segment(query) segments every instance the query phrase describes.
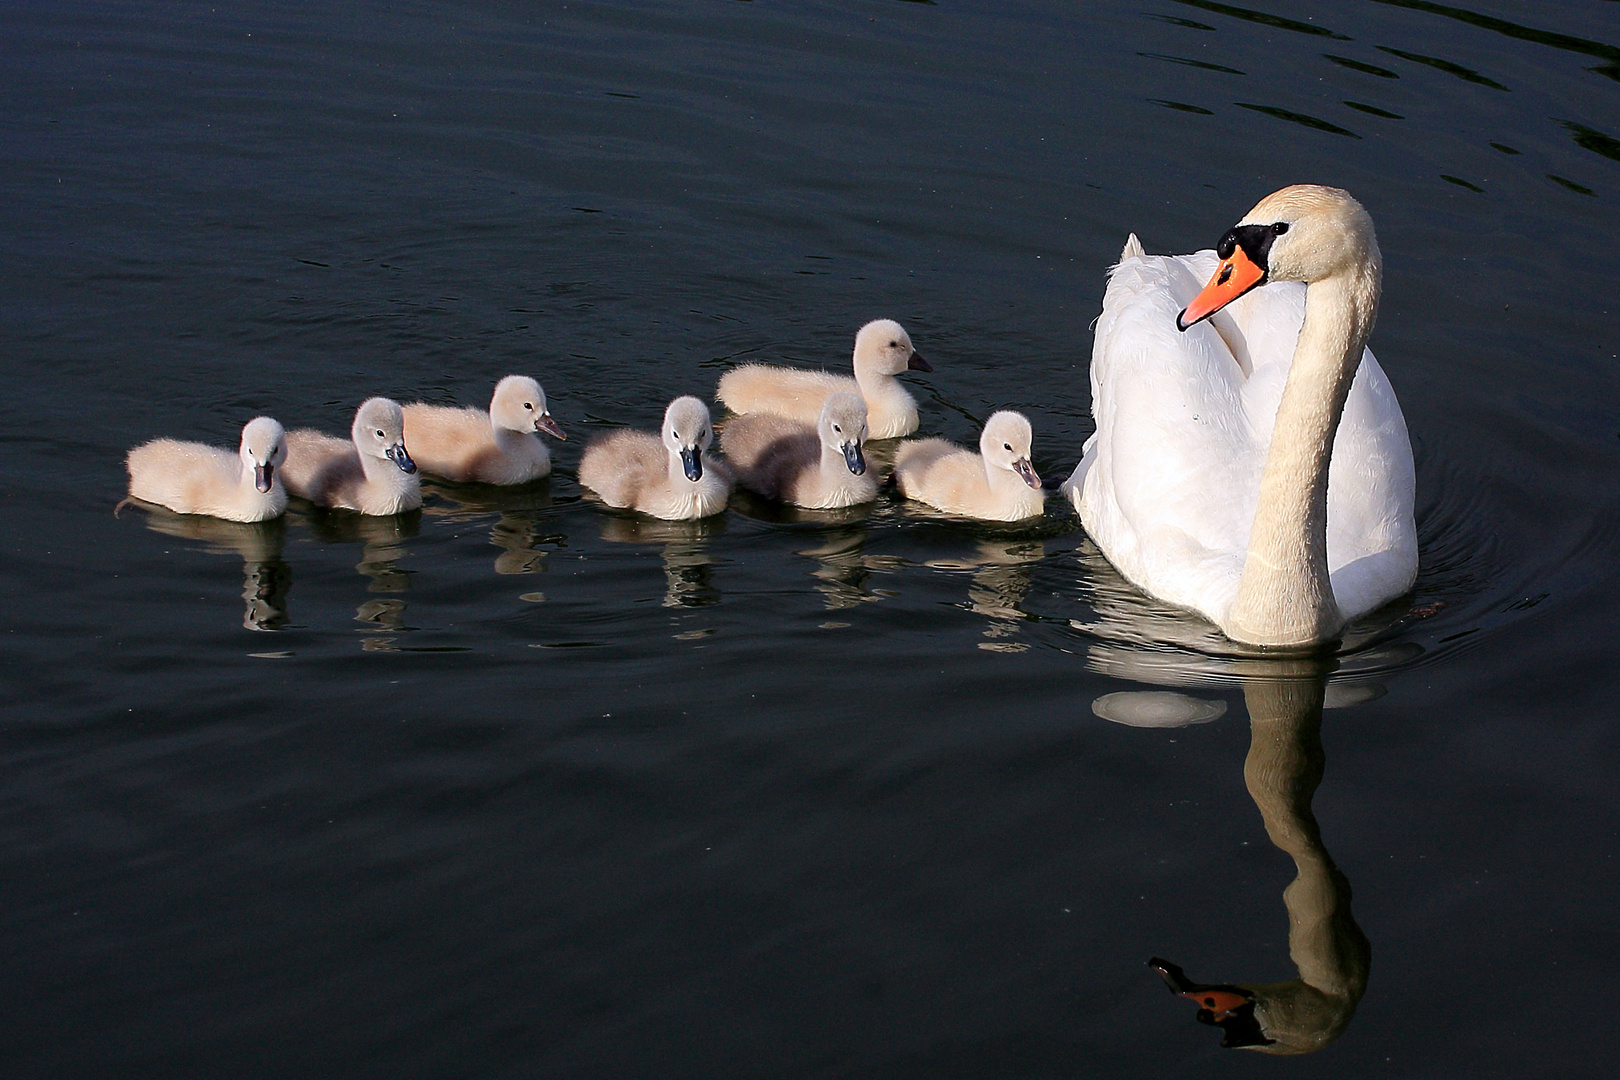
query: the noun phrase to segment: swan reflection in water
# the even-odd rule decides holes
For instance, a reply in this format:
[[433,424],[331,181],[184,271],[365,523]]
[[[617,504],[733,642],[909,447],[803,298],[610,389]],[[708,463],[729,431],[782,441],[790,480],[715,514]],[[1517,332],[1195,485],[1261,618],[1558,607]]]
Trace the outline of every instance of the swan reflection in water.
[[343,511],[302,511],[289,513],[307,526],[315,540],[330,544],[361,544],[361,557],[355,568],[367,581],[367,592],[374,594],[387,594],[363,602],[356,610],[355,621],[365,624],[362,651],[396,651],[394,633],[414,629],[405,623],[406,602],[397,595],[409,591],[411,572],[398,567],[397,562],[410,553],[402,542],[419,534],[423,515],[420,510],[389,516],[373,516]]
[[687,608],[706,607],[719,602],[721,594],[712,581],[712,568],[715,562],[706,542],[724,530],[724,514],[696,520],[669,521],[640,515],[610,513],[602,517],[602,536],[605,541],[617,543],[662,545],[662,560],[666,583],[662,606],[669,608]]
[[131,499],[130,504],[144,510],[146,527],[160,534],[203,543],[210,553],[238,555],[242,560],[244,611],[242,621],[243,628],[255,631],[274,631],[282,629],[288,621],[287,606],[292,580],[291,569],[282,557],[286,528],[285,519],[280,517],[263,522],[243,523],[203,515],[181,514]]
[[[1352,916],[1350,883],[1328,854],[1310,804],[1326,767],[1320,732],[1324,710],[1358,704],[1383,694],[1373,675],[1409,660],[1422,649],[1411,643],[1381,643],[1376,640],[1406,613],[1399,604],[1360,621],[1346,631],[1341,654],[1283,658],[1193,652],[1197,647],[1235,648],[1202,620],[1164,607],[1128,586],[1111,568],[1088,566],[1087,590],[1096,618],[1074,624],[1095,636],[1087,664],[1109,675],[1158,686],[1205,687],[1241,685],[1252,736],[1243,775],[1272,844],[1293,858],[1297,874],[1282,895],[1289,922],[1289,951],[1298,977],[1280,982],[1196,982],[1177,964],[1155,956],[1150,962],[1173,992],[1197,1003],[1199,1021],[1222,1028],[1224,1046],[1280,1054],[1306,1054],[1323,1048],[1345,1032],[1366,989],[1371,960],[1371,944]],[[1215,720],[1225,712],[1225,702],[1162,689],[1105,694],[1093,703],[1093,711],[1105,719],[1140,727],[1172,727]],[[1168,640],[1192,649],[1164,645]]]

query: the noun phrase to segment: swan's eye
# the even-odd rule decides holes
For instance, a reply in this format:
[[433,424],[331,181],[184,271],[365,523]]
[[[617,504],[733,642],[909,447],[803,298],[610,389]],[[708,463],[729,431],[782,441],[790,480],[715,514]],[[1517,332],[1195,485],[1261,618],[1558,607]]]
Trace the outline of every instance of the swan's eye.
[[1232,263],[1228,262],[1222,266],[1217,284],[1224,285],[1228,282],[1232,275],[1234,268]]
[[379,428],[376,432],[376,436],[381,439],[382,438],[386,438],[385,432]]
[[1008,444],[1004,443],[1004,449],[1010,452],[1013,448]]
[[835,433],[841,434],[841,428],[836,422],[833,426]]
[[1273,234],[1279,236],[1288,232],[1290,226],[1285,222],[1277,222],[1272,227]]
[[533,411],[533,404],[529,402],[524,402],[523,407],[527,410]]
[[891,341],[890,346],[892,348],[898,348],[899,346],[898,341]]

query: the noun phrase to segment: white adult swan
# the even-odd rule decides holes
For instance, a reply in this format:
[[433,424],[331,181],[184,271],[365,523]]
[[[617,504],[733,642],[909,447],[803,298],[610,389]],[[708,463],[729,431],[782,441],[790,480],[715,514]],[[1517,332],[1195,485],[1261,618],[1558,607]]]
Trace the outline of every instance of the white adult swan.
[[1123,576],[1156,597],[1203,614],[1236,642],[1267,646],[1303,646],[1333,639],[1347,622],[1409,591],[1417,573],[1413,460],[1406,426],[1391,386],[1365,344],[1374,322],[1381,284],[1381,258],[1370,216],[1348,192],[1303,184],[1270,194],[1221,239],[1216,252],[1149,258],[1133,235],[1112,272],[1096,334],[1090,375],[1096,431],[1064,486],[1088,533]]

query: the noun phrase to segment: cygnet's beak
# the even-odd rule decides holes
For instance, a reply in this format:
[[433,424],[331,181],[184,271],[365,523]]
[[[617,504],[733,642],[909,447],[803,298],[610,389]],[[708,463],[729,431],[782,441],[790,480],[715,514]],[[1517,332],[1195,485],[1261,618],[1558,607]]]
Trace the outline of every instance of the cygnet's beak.
[[1028,458],[1018,458],[1012,464],[1013,469],[1030,488],[1040,490],[1042,482]]
[[848,469],[854,475],[858,476],[863,475],[866,470],[866,466],[860,442],[851,441],[842,444],[841,449],[844,455]]
[[417,470],[417,466],[410,457],[403,442],[390,446],[385,452],[386,457],[396,465],[399,469],[407,474],[414,474]]
[[559,440],[566,441],[567,436],[548,412],[543,412],[535,419],[534,426],[536,430],[546,433]]
[[701,449],[695,446],[681,448],[680,454],[686,478],[695,483],[701,480],[703,472]]
[[1208,284],[1177,317],[1177,329],[1184,332],[1192,325],[1211,316],[1225,306],[1267,280],[1267,270],[1253,261],[1240,245],[1234,245],[1231,256],[1220,263]]
[[913,351],[909,357],[907,366],[908,370],[914,370],[926,372],[932,372],[934,368],[918,353]]
[[272,489],[274,466],[272,462],[255,464],[255,488],[261,493],[267,493]]

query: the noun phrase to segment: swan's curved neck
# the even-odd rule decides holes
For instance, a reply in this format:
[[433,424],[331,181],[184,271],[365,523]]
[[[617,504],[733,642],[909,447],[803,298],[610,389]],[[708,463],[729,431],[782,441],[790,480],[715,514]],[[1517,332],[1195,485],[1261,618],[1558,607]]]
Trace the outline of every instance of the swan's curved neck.
[[1327,557],[1327,492],[1331,451],[1344,406],[1375,318],[1381,275],[1375,248],[1370,259],[1351,270],[1308,284],[1306,312],[1277,414],[1239,587],[1223,629],[1233,639],[1251,644],[1281,646],[1307,645],[1331,639],[1344,625],[1329,580]]

